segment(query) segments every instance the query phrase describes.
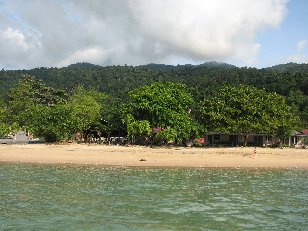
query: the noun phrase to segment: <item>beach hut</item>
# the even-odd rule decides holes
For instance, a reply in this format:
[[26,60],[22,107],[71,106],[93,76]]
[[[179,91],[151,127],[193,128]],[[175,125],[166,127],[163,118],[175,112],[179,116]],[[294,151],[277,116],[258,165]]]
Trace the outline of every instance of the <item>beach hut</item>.
[[205,139],[205,145],[210,146],[233,146],[231,147],[240,146],[245,146],[245,142],[247,146],[260,146],[258,147],[267,146],[265,147],[270,146],[273,144],[273,139],[272,135],[266,134],[251,133],[247,134],[233,133],[224,133],[216,132],[212,133],[207,133]]
[[304,129],[301,131],[295,131],[289,139],[289,146],[292,146],[296,148],[307,148],[308,146],[308,129]]

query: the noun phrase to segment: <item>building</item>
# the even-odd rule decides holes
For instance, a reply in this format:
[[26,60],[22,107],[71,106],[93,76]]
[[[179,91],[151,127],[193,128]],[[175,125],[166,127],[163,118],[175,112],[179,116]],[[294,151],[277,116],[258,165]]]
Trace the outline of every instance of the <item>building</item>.
[[0,144],[23,144],[28,143],[31,138],[30,138],[29,134],[25,131],[19,131],[12,135],[8,135],[1,137],[0,138]]
[[220,133],[216,132],[218,133],[210,133],[206,134],[205,138],[204,145],[209,146],[229,146],[233,147],[238,146],[248,146],[263,147],[272,146],[277,140],[271,135],[267,134],[263,134],[253,133],[248,134],[226,133]]
[[300,132],[294,132],[290,138],[283,140],[281,140],[273,135],[267,134],[252,133],[248,134],[228,133],[222,133],[218,132],[208,133],[205,135],[203,145],[206,146],[225,146],[230,147],[243,146],[266,147],[278,146],[282,144],[292,147],[303,148],[308,147],[308,129],[305,129]]
[[298,148],[304,148],[308,147],[308,129],[303,129],[303,130],[299,132],[297,131],[293,133],[289,140],[289,146],[290,146]]

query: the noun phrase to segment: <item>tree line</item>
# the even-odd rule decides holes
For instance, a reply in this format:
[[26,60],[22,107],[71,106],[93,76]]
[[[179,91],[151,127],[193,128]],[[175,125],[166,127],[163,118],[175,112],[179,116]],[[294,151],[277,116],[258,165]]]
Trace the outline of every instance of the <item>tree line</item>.
[[113,66],[103,67],[86,63],[78,63],[62,68],[46,68],[42,67],[29,70],[4,70],[0,71],[0,99],[7,102],[10,89],[16,86],[19,80],[26,74],[34,77],[40,80],[49,87],[62,90],[67,93],[80,86],[87,90],[94,90],[108,95],[117,101],[126,102],[128,93],[137,88],[157,82],[172,82],[186,85],[193,93],[194,98],[198,101],[211,94],[224,85],[228,85],[237,86],[241,84],[247,85],[266,90],[268,92],[273,92],[286,97],[287,104],[292,107],[292,111],[299,116],[300,120],[299,126],[302,128],[308,128],[308,64],[297,64],[291,63],[262,69],[250,68],[239,68],[231,65],[220,63],[212,62],[199,65],[181,65],[175,66],[159,64],[151,64],[143,66]]
[[91,127],[97,129],[106,134],[118,134],[129,137],[129,142],[138,143],[164,144],[170,142],[181,145],[187,140],[202,136],[207,132],[215,132],[238,133],[249,135],[251,133],[262,133],[275,135],[281,138],[287,137],[293,129],[300,125],[301,121],[284,96],[255,87],[244,84],[224,84],[204,89],[179,82],[163,81],[156,81],[141,85],[127,92],[125,97],[121,98],[116,95],[100,91],[96,88],[89,89],[79,84],[66,89],[49,86],[42,80],[24,73],[8,92],[0,106],[0,131],[2,135],[22,129],[26,130],[38,137],[44,137],[46,141],[52,142],[69,140],[73,139],[74,134],[82,132]]

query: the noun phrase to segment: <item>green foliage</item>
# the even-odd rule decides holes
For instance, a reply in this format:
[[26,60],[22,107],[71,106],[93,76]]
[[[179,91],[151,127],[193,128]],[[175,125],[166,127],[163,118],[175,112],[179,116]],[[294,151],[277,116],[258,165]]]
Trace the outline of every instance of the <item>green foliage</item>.
[[172,142],[176,140],[178,136],[178,131],[177,133],[176,129],[170,128],[166,128],[168,129],[163,130],[156,135],[155,139],[159,141],[163,141],[170,142],[170,141]]
[[87,92],[82,88],[78,88],[75,92],[69,99],[66,103],[58,103],[52,107],[40,106],[36,107],[36,118],[33,122],[34,127],[33,125],[32,129],[37,135],[45,137],[46,140],[52,142],[57,141],[66,140],[70,139],[73,134],[77,132],[81,131],[87,128],[90,124],[95,123],[100,119],[101,106],[97,101],[100,94],[93,92]]
[[[221,85],[236,85],[243,84],[265,89],[267,91],[274,92],[287,97],[290,91],[300,90],[304,96],[308,96],[308,64],[297,64],[291,63],[270,68],[261,69],[251,68],[238,68],[234,66],[214,62],[200,65],[180,65],[176,66],[166,65],[159,65],[153,64],[135,67],[129,66],[116,66],[102,67],[89,64],[77,64],[62,68],[37,68],[30,70],[0,71],[0,98],[6,98],[10,89],[15,86],[25,73],[43,81],[45,85],[57,89],[61,89],[68,92],[80,85],[84,86],[85,89],[94,89],[100,92],[104,92],[127,103],[127,93],[142,86],[151,84],[158,81],[163,82],[174,82],[184,84],[191,88],[198,88],[197,92],[201,95],[206,95],[208,91],[212,90]],[[302,123],[301,127],[308,126],[308,106],[306,105],[299,113]]]
[[73,128],[74,124],[71,120],[72,118],[70,109],[68,105],[63,103],[60,103],[52,107],[48,107],[40,105],[37,105],[34,110],[35,118],[32,122],[29,130],[39,137],[44,137],[47,142],[52,142],[68,140],[73,133]]
[[9,108],[12,121],[16,121],[22,129],[29,129],[29,126],[33,121],[36,117],[34,108],[39,105],[50,107],[56,104],[61,102],[65,102],[67,95],[63,91],[57,90],[47,86],[40,80],[34,79],[32,76],[24,75],[19,81],[15,88],[11,89],[9,97]]
[[296,117],[291,111],[291,107],[286,105],[285,98],[275,93],[271,93],[249,86],[241,85],[239,86],[224,86],[212,96],[205,99],[200,109],[201,121],[209,131],[215,131],[233,133],[242,133],[246,134],[253,133],[260,133],[275,134],[282,138],[295,127]]
[[14,122],[9,122],[9,116],[10,116],[6,107],[4,103],[0,99],[0,137],[8,134],[13,133],[18,130],[18,127],[16,123]]
[[300,124],[299,122],[300,127],[299,130],[303,129],[308,127],[308,95],[305,95],[302,91],[298,90],[291,90],[289,93],[287,100],[287,101],[291,106],[293,111],[297,113],[300,117]]
[[[130,66],[114,66],[104,67],[96,66],[86,63],[82,63],[62,68],[37,68],[30,70],[0,71],[0,98],[8,103],[8,107],[0,105],[2,112],[1,121],[2,131],[15,130],[17,126],[28,130],[33,128],[34,121],[42,114],[41,110],[47,113],[54,107],[66,116],[65,107],[70,107],[66,110],[76,113],[72,120],[64,122],[75,128],[70,131],[82,128],[91,121],[105,131],[124,134],[128,128],[120,122],[130,112],[133,116],[135,121],[148,121],[151,128],[156,127],[165,128],[156,136],[160,139],[181,141],[185,139],[188,134],[194,135],[199,129],[194,120],[201,121],[205,129],[221,128],[227,130],[236,130],[240,127],[244,131],[262,132],[271,131],[283,136],[289,128],[289,122],[283,118],[272,120],[271,114],[267,112],[266,105],[262,110],[275,125],[275,129],[267,130],[263,127],[270,127],[263,119],[256,123],[248,119],[242,119],[237,126],[234,119],[225,120],[227,114],[233,113],[235,117],[242,116],[232,111],[235,104],[228,107],[229,102],[222,104],[220,108],[226,107],[225,115],[219,113],[214,120],[204,120],[202,112],[205,106],[216,110],[218,109],[206,101],[213,98],[220,90],[221,85],[237,86],[243,84],[279,94],[287,97],[287,104],[292,107],[292,112],[300,117],[298,129],[308,127],[308,64],[287,64],[265,69],[247,68],[238,68],[234,66],[217,63],[208,63],[201,65],[181,65],[175,66],[150,64],[150,65],[134,67]],[[189,93],[190,102],[185,101],[185,95],[179,95],[171,88],[167,91],[169,82],[179,85],[185,85],[185,91]],[[254,119],[263,118],[262,113],[254,112],[253,106],[247,106],[248,113]],[[156,82],[167,83],[162,89],[152,89],[148,86]],[[100,123],[92,114],[92,106],[96,115],[98,106],[94,101],[100,105]],[[79,86],[83,86],[83,93],[74,100],[72,98]],[[154,94],[143,94],[134,89],[139,88]],[[285,105],[285,100],[277,100],[276,104]],[[252,101],[258,107],[263,101]],[[122,106],[126,108],[123,118],[121,114]],[[132,97],[126,97],[129,91]],[[133,104],[127,104],[131,98]],[[183,98],[183,104],[178,98]],[[268,97],[269,102],[274,101]],[[105,93],[100,95],[96,92]],[[5,112],[3,117],[3,107]],[[207,100],[203,101],[206,96]]]
[[73,134],[86,128],[92,123],[99,121],[101,110],[101,105],[99,101],[103,96],[103,94],[92,91],[85,91],[82,87],[78,87],[70,97],[62,91],[56,90],[29,76],[26,76],[20,80],[16,87],[12,89],[10,96],[9,109],[12,116],[12,121],[16,121],[22,129],[25,129],[32,132],[37,136],[44,137],[46,141],[52,142],[70,139]]
[[[167,139],[171,139],[180,143],[184,139],[188,138],[196,133],[197,127],[190,113],[191,107],[193,103],[193,99],[187,90],[185,86],[181,84],[156,82],[156,83],[133,90],[129,94],[131,100],[126,108],[126,112],[132,115],[133,121],[148,121],[149,125],[153,128],[159,127],[164,128],[165,132],[161,133],[159,136]],[[129,125],[130,120],[126,121]]]
[[70,122],[72,125],[72,131],[74,132],[81,131],[88,127],[92,123],[98,123],[100,118],[101,110],[101,106],[100,101],[105,97],[104,94],[93,91],[87,91],[81,87],[78,87],[73,94],[66,105],[70,111]]
[[123,103],[120,99],[113,96],[107,95],[104,94],[105,97],[101,100],[100,99],[100,103],[102,107],[101,116],[101,120],[98,127],[103,131],[112,134],[116,136],[122,136],[126,133],[126,129],[122,121],[122,114],[121,112],[123,107]]
[[151,131],[150,125],[149,121],[145,120],[136,121],[130,113],[129,115],[128,113],[126,122],[127,126],[127,132],[129,136],[136,136],[149,135]]

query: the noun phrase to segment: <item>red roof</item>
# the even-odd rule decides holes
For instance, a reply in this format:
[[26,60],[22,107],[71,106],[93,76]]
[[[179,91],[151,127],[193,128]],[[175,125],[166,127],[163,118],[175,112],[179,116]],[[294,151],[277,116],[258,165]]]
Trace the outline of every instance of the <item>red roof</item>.
[[308,129],[303,129],[302,132],[303,135],[308,135]]
[[152,128],[153,133],[157,133],[163,131],[164,129],[160,127],[154,127],[156,128]]

